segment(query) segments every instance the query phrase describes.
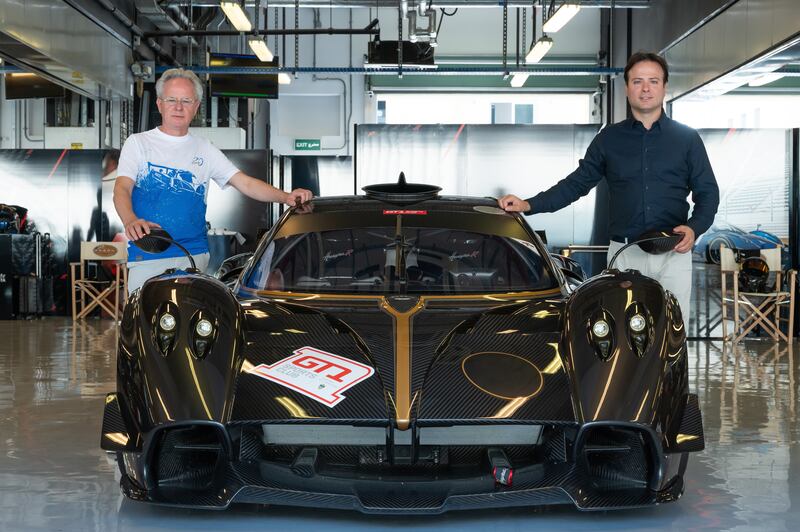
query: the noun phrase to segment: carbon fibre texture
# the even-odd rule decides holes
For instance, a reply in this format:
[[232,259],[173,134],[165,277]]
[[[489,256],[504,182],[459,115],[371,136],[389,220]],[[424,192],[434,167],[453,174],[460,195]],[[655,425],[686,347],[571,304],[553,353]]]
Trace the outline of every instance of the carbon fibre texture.
[[[156,459],[157,471],[156,481],[160,488],[171,487],[179,487],[195,489],[203,489],[212,485],[214,474],[217,468],[221,452],[221,446],[215,433],[206,430],[176,429],[167,431],[160,445]],[[201,448],[208,445],[216,445],[218,450],[208,450]]]
[[412,361],[411,380],[412,395],[421,389],[431,363],[435,357],[435,351],[450,331],[464,320],[474,315],[475,311],[465,311],[457,309],[426,309],[425,309],[413,317]]
[[[275,398],[288,397],[309,417],[349,419],[387,419],[388,413],[384,392],[387,380],[391,384],[393,372],[392,345],[383,338],[381,342],[372,337],[362,338],[370,347],[371,360],[364,355],[351,335],[334,329],[324,315],[291,313],[287,315],[277,315],[272,330],[249,330],[246,336],[245,359],[255,367],[261,364],[272,365],[292,355],[293,351],[307,345],[375,367],[376,374],[344,392],[345,399],[333,407],[329,407],[279,384],[249,373],[240,373],[231,420],[278,419],[289,418],[296,414],[288,410]],[[352,310],[347,321],[350,326],[363,320],[371,322],[373,328],[391,328],[391,319],[387,316],[382,318],[377,310],[362,310]]]
[[567,445],[564,431],[551,428],[546,428],[543,440],[543,446],[542,455],[553,462],[565,462],[567,459]]
[[120,411],[118,399],[115,396],[114,400],[105,402],[102,426],[102,434],[117,433],[128,433]]
[[[642,440],[641,434],[637,432],[596,430],[586,439],[585,448],[595,446],[596,451],[585,451],[588,468],[588,473],[594,486],[598,489],[603,491],[624,489],[633,486],[646,487],[648,482],[650,473],[648,465],[647,449]],[[626,452],[599,450],[605,448],[628,448]]]
[[677,447],[677,452],[693,452],[702,451],[705,447],[702,419],[698,398],[696,394],[688,394],[686,403],[681,421],[679,435],[692,436],[696,437],[679,443]]
[[241,434],[239,450],[240,460],[254,460],[262,457],[263,449],[263,445],[260,434],[251,430],[243,430]]
[[358,492],[358,497],[362,506],[367,510],[382,510],[391,514],[393,510],[414,509],[418,509],[422,511],[441,508],[444,504],[445,496],[441,495],[436,496],[416,494],[412,491],[398,489],[397,491],[386,494],[379,494],[367,492]]
[[[121,486],[127,497],[159,504],[200,508],[225,508],[232,502],[352,509],[365,513],[395,514],[414,513],[440,513],[451,510],[520,506],[536,506],[571,503],[584,510],[602,510],[641,507],[677,500],[684,489],[681,476],[661,492],[639,489],[600,491],[593,488],[590,479],[573,464],[566,463],[545,465],[540,474],[528,475],[522,470],[512,486],[495,486],[477,478],[464,484],[464,477],[453,477],[440,470],[429,481],[420,483],[418,474],[415,481],[403,482],[399,477],[376,484],[367,475],[355,473],[339,477],[338,488],[315,491],[314,480],[282,475],[280,479],[267,473],[276,469],[260,469],[258,464],[237,462],[227,466],[227,470],[211,488],[202,490],[159,489],[148,492],[137,488],[123,475]],[[282,467],[289,472],[289,464]]]
[[[411,397],[418,396],[415,412],[419,419],[470,419],[490,417],[508,405],[509,401],[486,393],[472,384],[460,369],[463,357],[483,351],[498,351],[524,358],[541,370],[549,366],[557,368],[545,375],[542,390],[504,418],[569,422],[574,421],[567,380],[557,353],[557,320],[550,318],[532,322],[531,312],[518,312],[522,306],[499,305],[499,310],[474,301],[471,305],[433,304],[413,315],[411,325]],[[240,375],[231,421],[290,418],[296,416],[273,398],[288,397],[301,408],[305,416],[332,419],[393,419],[394,412],[388,397],[395,397],[394,323],[391,316],[374,305],[324,304],[309,302],[315,309],[304,312],[291,312],[292,307],[271,317],[269,328],[248,331],[246,336],[245,359],[252,365],[273,364],[291,355],[294,350],[307,345],[374,366],[376,375],[346,391],[344,400],[332,408],[266,379],[247,373]],[[330,319],[343,321],[366,345],[369,354],[363,356],[353,336],[332,327]],[[466,320],[475,324],[461,333],[451,334],[455,328]],[[442,355],[437,357],[436,350],[450,334],[449,341]]]
[[562,421],[574,421],[569,383],[556,348],[559,340],[558,334],[554,332],[531,332],[530,314],[515,313],[510,315],[490,314],[483,315],[467,333],[455,335],[447,349],[432,365],[421,396],[419,419],[456,419],[474,417],[489,417],[503,414],[511,399],[501,398],[502,393],[490,394],[472,384],[462,371],[462,360],[469,354],[484,352],[497,352],[515,355],[529,361],[541,371],[549,367],[555,369],[550,373],[543,373],[543,387],[514,411],[503,416],[508,418]]

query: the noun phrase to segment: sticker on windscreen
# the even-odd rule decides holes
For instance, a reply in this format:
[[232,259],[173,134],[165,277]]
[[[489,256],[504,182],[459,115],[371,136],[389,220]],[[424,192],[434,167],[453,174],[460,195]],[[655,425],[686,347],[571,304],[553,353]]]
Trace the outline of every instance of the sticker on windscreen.
[[250,373],[294,390],[329,407],[333,407],[346,398],[343,393],[358,383],[370,377],[374,372],[374,368],[344,357],[307,346],[294,351],[292,356],[283,359],[272,365],[262,364],[253,368]]
[[507,214],[507,212],[499,207],[489,206],[474,206],[472,210],[486,214]]

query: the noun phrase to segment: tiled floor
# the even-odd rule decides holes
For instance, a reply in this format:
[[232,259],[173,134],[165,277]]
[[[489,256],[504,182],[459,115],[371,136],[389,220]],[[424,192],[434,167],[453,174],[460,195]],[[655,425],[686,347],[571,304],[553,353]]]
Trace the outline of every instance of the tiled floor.
[[91,321],[76,327],[62,317],[37,321],[0,322],[0,531],[234,530],[385,529],[412,525],[421,530],[666,530],[795,530],[800,522],[800,442],[797,398],[800,373],[792,349],[755,340],[732,349],[719,342],[702,341],[690,343],[690,373],[692,389],[699,395],[704,418],[707,448],[689,463],[686,492],[679,502],[646,510],[583,514],[568,506],[535,511],[523,509],[450,513],[432,517],[373,517],[350,512],[281,508],[234,507],[224,512],[193,511],[151,507],[124,500],[119,491],[117,467],[98,446],[104,393],[115,389],[115,330],[108,321]]

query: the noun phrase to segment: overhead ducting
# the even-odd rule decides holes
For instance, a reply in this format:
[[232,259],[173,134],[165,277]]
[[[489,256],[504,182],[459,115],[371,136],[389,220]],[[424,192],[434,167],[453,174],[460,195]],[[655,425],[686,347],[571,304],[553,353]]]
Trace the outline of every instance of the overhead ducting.
[[110,99],[116,97],[131,98],[132,78],[129,69],[132,58],[130,43],[125,41],[125,37],[93,21],[86,15],[65,2],[42,2],[38,0],[17,0],[13,2],[4,2],[0,18],[0,57],[28,72],[33,72],[86,97]]
[[[135,0],[134,4],[138,12],[145,17],[161,32],[174,32],[188,29],[192,26],[185,14],[181,12],[178,6],[174,6],[168,7],[169,13],[162,8],[158,0]],[[198,43],[191,37],[173,37],[176,41],[185,43],[186,39],[191,39],[194,46]]]
[[[299,0],[300,8],[398,8],[398,0]],[[426,2],[436,9],[443,8],[447,9],[456,8],[503,8],[503,0],[443,0],[443,1]],[[646,8],[650,6],[650,0],[571,0],[585,8]],[[293,8],[297,3],[293,0],[269,0],[269,7],[276,7]],[[219,0],[191,0],[191,5],[195,7],[210,7],[219,6]],[[529,8],[532,0],[508,0],[508,8]],[[190,0],[167,0],[160,5],[176,5],[185,6],[189,5]],[[254,7],[256,0],[245,0],[245,6],[249,8]],[[405,2],[409,7],[416,7],[418,1],[409,0]]]

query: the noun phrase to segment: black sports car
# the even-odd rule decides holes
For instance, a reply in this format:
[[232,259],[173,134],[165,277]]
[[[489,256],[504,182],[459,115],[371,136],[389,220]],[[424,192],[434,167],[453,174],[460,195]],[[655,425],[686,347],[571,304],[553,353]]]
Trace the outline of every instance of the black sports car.
[[118,456],[123,493],[132,499],[159,504],[222,509],[234,502],[354,509],[365,513],[438,513],[453,509],[572,504],[583,510],[642,507],[675,500],[683,493],[688,454],[705,447],[697,397],[689,393],[684,325],[676,299],[656,282],[636,272],[609,270],[582,283],[567,278],[523,217],[497,209],[495,200],[441,196],[423,186],[377,186],[365,196],[316,199],[311,207],[289,210],[264,238],[232,288],[213,277],[190,271],[167,271],[133,294],[124,312],[119,343],[117,392],[107,395],[100,445]]

